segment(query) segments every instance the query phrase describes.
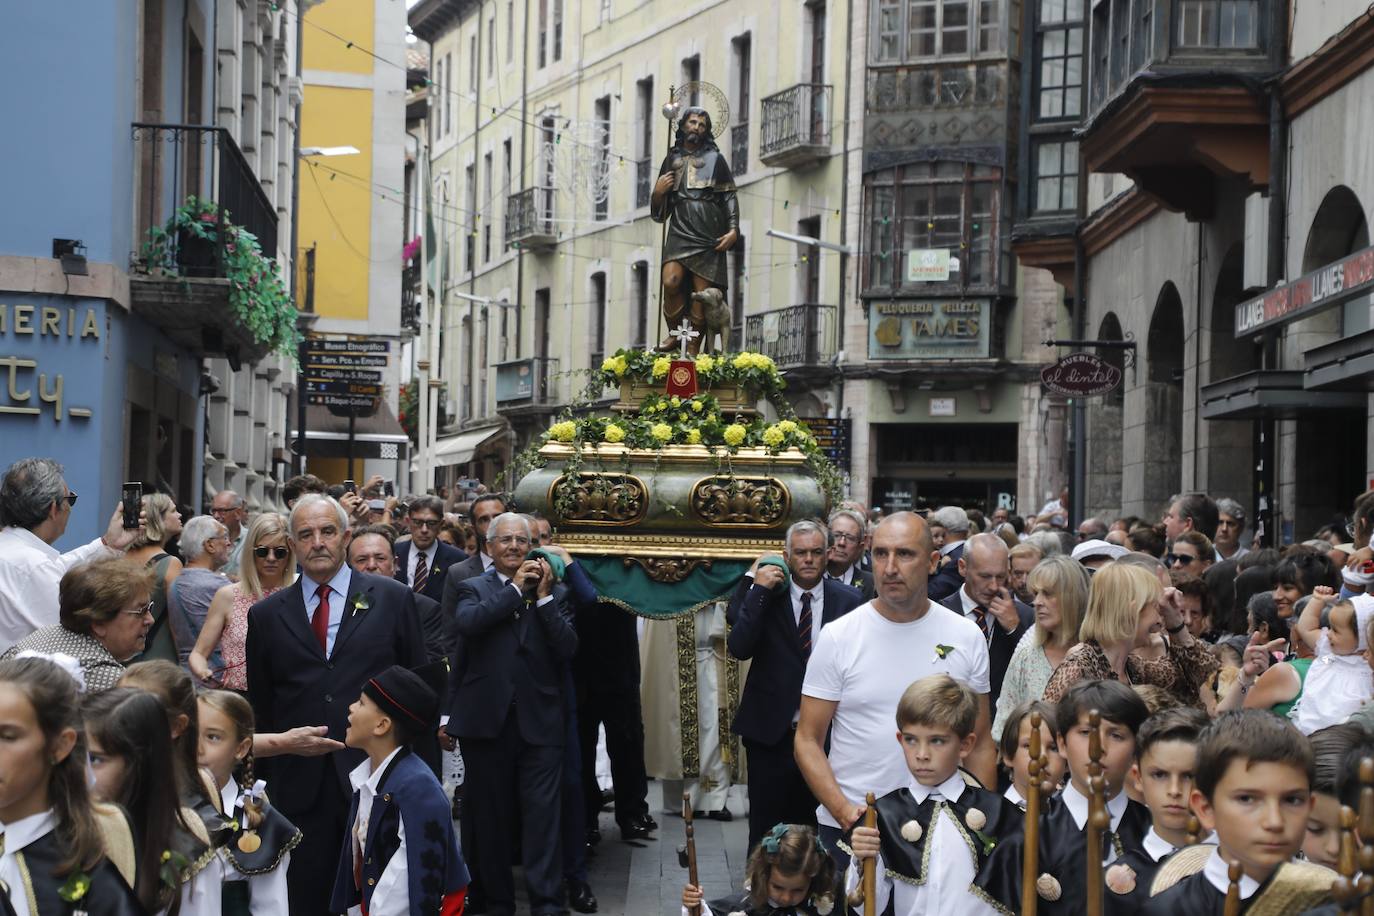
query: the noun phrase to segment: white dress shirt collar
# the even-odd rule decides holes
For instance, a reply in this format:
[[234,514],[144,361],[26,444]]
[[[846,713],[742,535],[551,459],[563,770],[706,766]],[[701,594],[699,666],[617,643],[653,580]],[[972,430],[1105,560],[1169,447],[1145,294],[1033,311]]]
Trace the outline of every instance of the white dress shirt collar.
[[240,788],[236,780],[232,776],[220,790],[222,810],[226,818],[234,819],[236,815],[236,803],[240,793]]
[[944,801],[952,803],[957,802],[966,787],[965,781],[957,770],[954,774],[937,786],[927,786],[918,782],[913,775],[909,782],[908,788],[918,804],[924,803],[932,794],[939,794]]
[[790,594],[795,607],[799,607],[802,599],[802,595],[809,593],[812,597],[813,609],[817,607],[823,596],[823,579],[809,589],[803,589],[797,585],[794,579],[790,579]]
[[1158,862],[1175,852],[1177,848],[1161,837],[1152,826],[1145,836],[1142,844],[1145,851],[1153,861]]
[[960,540],[941,547],[940,552],[942,556],[947,556],[955,549],[965,544],[965,540]]
[[8,526],[3,529],[4,536],[18,540],[24,546],[42,553],[47,557],[55,557],[61,555],[55,548],[35,535],[31,530],[16,526]]
[[367,787],[369,795],[376,795],[382,776],[391,762],[400,751],[399,746],[384,758],[381,765],[373,772],[370,758],[366,759],[351,771],[349,775],[349,780],[354,791],[360,791]]
[[[1070,780],[1063,788],[1061,796],[1079,830],[1084,830],[1088,817],[1089,801]],[[1123,791],[1107,801],[1106,805],[1110,818],[1110,830],[1116,831],[1129,803],[1128,795]]]
[[[1215,848],[1204,865],[1203,874],[1211,885],[1223,896],[1227,894],[1230,886],[1229,867],[1225,860],[1220,855],[1219,848]],[[1259,888],[1260,884],[1248,875],[1242,874],[1239,884],[1241,900],[1249,899]]]
[[839,575],[831,575],[827,572],[825,576],[846,585],[852,585],[857,569],[856,564],[852,564]]
[[[345,562],[327,583],[330,589],[331,598],[336,595],[347,599],[351,582],[351,569]],[[306,597],[311,598],[317,595],[320,584],[308,576],[302,576],[302,582]],[[331,599],[331,609],[333,604]]]
[[22,849],[51,831],[56,825],[54,812],[50,809],[43,812],[25,817],[9,824],[0,825],[0,832],[4,837],[5,855],[10,855]]
[[484,572],[489,569],[494,565],[494,559],[484,550],[480,550],[479,554],[483,567]]
[[1008,786],[1007,790],[1003,793],[1005,798],[1020,807],[1024,809],[1026,804],[1025,799],[1013,783]]

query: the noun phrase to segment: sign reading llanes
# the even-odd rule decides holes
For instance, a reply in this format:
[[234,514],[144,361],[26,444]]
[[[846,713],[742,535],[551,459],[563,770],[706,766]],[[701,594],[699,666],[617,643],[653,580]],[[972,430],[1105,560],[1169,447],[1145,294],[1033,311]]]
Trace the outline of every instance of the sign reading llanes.
[[1305,275],[1294,282],[1278,287],[1255,298],[1236,305],[1234,325],[1236,338],[1247,337],[1259,331],[1305,317],[1315,312],[1341,304],[1374,288],[1374,247],[1369,247]]
[[1042,385],[1050,392],[1068,397],[1084,397],[1109,393],[1117,388],[1122,380],[1122,370],[1091,353],[1079,352],[1069,354],[1056,363],[1041,370]]

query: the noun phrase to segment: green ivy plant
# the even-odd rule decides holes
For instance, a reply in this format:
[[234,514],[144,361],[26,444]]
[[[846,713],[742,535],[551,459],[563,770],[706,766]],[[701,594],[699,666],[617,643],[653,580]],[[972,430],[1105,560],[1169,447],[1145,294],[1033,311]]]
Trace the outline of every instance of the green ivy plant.
[[182,231],[195,238],[218,243],[221,224],[224,236],[223,275],[229,282],[229,301],[237,318],[258,343],[274,351],[294,358],[300,340],[296,322],[298,313],[281,278],[275,258],[264,255],[255,235],[229,221],[229,212],[213,202],[190,196],[163,225],[150,228],[140,251],[141,266],[151,275],[176,277],[183,276],[175,254]]

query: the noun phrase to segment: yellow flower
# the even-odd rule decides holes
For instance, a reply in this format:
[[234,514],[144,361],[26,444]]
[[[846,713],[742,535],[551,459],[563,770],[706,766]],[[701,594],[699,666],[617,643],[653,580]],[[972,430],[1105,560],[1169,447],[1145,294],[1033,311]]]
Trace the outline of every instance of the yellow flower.
[[684,423],[688,421],[689,417],[688,413],[684,411],[678,413],[679,421]]
[[714,357],[707,355],[701,355],[696,358],[696,366],[699,373],[709,373],[714,367],[716,362]]
[[667,357],[657,357],[652,366],[652,377],[655,379],[665,378],[670,368],[671,360]]
[[696,413],[701,413],[704,408],[703,402],[699,401],[693,401],[691,405],[692,411]]
[[612,368],[617,377],[621,377],[628,371],[628,363],[624,356],[619,355],[612,358]]
[[690,444],[699,444],[701,441],[701,433],[699,429],[690,429],[686,435],[686,441]]
[[547,433],[548,437],[561,442],[569,442],[573,440],[576,432],[576,427],[574,421],[562,421],[551,426]]
[[746,430],[744,426],[739,424],[731,424],[724,429],[723,437],[726,444],[732,446],[738,446],[744,441],[746,434]]
[[611,443],[617,443],[623,441],[625,437],[625,430],[618,425],[612,423],[607,425],[605,429],[604,436],[605,441]]
[[615,367],[615,357],[607,357],[603,362],[601,368],[602,372],[614,371]]
[[775,447],[783,442],[785,434],[777,425],[766,428],[762,435],[762,439],[765,444],[771,447]]
[[664,423],[653,424],[651,431],[652,437],[662,442],[668,442],[672,439],[673,433],[672,427],[668,424]]
[[750,365],[750,358],[751,354],[747,353],[741,353],[733,359],[733,367],[740,369],[747,369]]
[[681,406],[681,399],[677,396],[673,396],[670,401],[672,407],[676,408]]
[[777,425],[777,428],[786,433],[796,432],[799,427],[795,422],[789,419],[781,420]]

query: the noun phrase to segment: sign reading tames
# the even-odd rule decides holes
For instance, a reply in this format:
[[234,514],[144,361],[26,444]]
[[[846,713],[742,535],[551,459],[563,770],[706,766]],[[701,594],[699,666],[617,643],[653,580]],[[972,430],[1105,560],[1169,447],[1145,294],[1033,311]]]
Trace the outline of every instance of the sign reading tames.
[[1079,352],[1069,354],[1056,363],[1041,370],[1042,385],[1050,392],[1068,397],[1084,397],[1109,393],[1118,387],[1122,380],[1122,370],[1091,353]]
[[1235,306],[1235,337],[1247,337],[1259,331],[1306,317],[1315,312],[1338,305],[1374,289],[1374,247],[1369,247],[1305,275],[1292,283],[1280,286],[1260,296]]
[[951,300],[907,299],[905,300],[871,301],[868,308],[869,324],[869,359],[986,358],[990,355],[992,302],[985,299]]

